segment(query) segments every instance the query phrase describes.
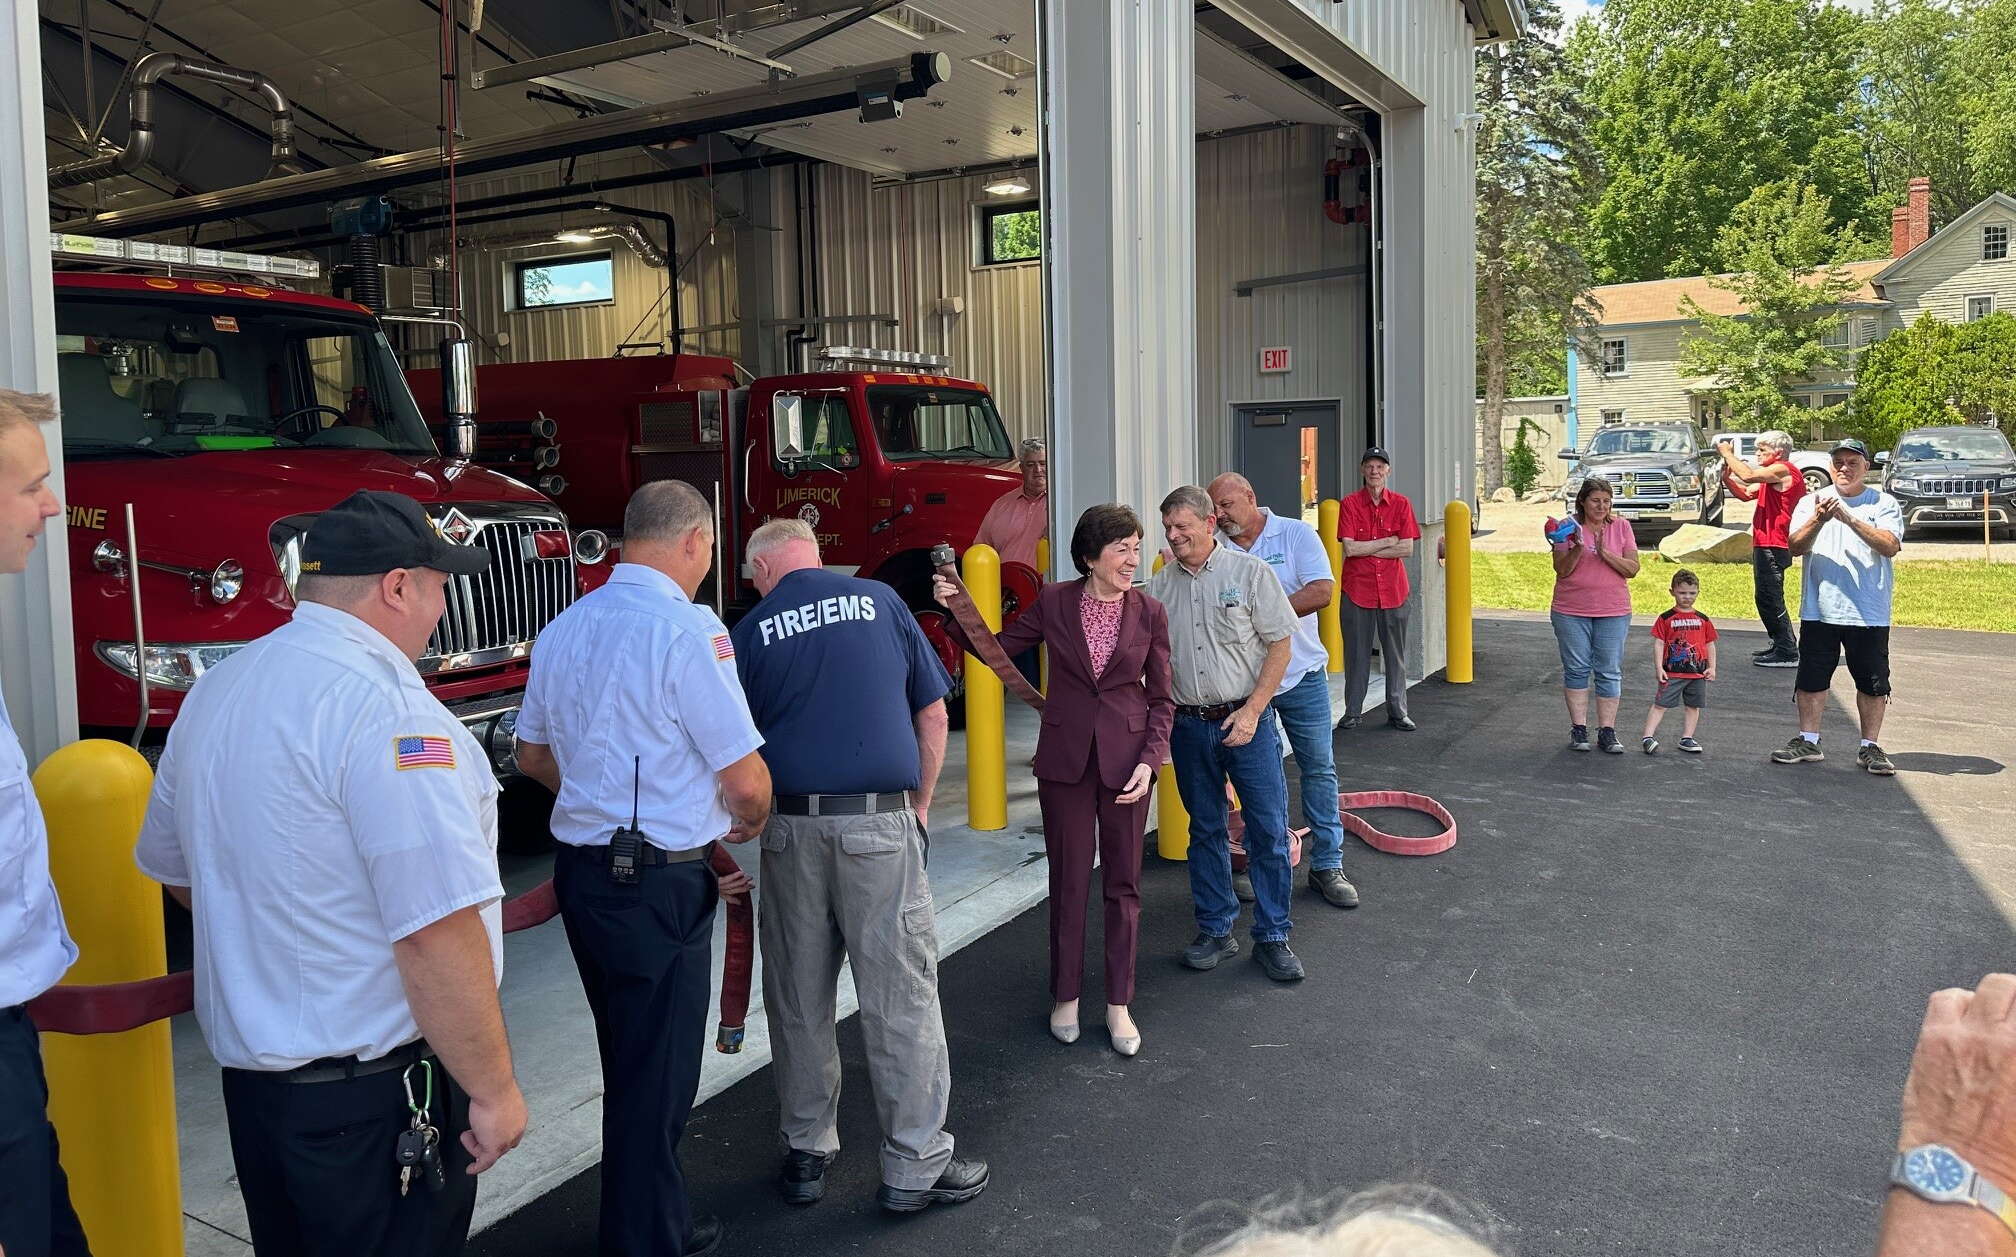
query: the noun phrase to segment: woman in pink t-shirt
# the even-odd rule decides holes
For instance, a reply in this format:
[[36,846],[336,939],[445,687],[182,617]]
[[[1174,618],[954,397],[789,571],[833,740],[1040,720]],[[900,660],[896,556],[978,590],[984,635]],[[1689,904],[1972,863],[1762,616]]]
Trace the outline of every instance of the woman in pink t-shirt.
[[1624,753],[1614,727],[1620,697],[1622,657],[1632,612],[1628,581],[1639,573],[1640,565],[1631,523],[1612,514],[1612,489],[1605,479],[1590,475],[1577,492],[1573,532],[1555,542],[1559,529],[1549,532],[1556,583],[1550,615],[1562,661],[1564,696],[1571,722],[1571,750],[1589,752],[1588,713],[1592,674],[1596,699],[1599,749],[1612,754]]

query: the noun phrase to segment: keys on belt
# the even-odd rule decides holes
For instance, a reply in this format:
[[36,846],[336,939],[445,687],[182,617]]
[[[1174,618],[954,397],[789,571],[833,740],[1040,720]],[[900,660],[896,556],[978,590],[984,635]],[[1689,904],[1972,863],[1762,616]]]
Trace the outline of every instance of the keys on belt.
[[782,815],[811,817],[849,815],[868,815],[903,811],[912,808],[912,795],[907,791],[864,794],[777,795],[773,811]]

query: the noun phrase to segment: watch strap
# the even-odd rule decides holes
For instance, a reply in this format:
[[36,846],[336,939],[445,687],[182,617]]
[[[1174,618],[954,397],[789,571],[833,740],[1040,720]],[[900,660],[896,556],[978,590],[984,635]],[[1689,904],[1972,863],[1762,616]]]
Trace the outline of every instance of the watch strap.
[[1893,1159],[1890,1175],[1890,1184],[1907,1190],[1933,1203],[1961,1203],[1974,1205],[1996,1216],[2012,1233],[2016,1235],[2016,1201],[1998,1185],[1981,1174],[1978,1169],[1950,1149],[1941,1148],[1967,1168],[1968,1178],[1957,1199],[1939,1199],[1926,1195],[1910,1179],[1906,1171],[1908,1159],[1913,1153],[1936,1145],[1922,1146],[1898,1152]]
[[1976,1204],[1997,1216],[2012,1233],[2016,1233],[2016,1202],[1996,1184],[1986,1178],[1975,1169],[1970,1182],[1970,1194]]

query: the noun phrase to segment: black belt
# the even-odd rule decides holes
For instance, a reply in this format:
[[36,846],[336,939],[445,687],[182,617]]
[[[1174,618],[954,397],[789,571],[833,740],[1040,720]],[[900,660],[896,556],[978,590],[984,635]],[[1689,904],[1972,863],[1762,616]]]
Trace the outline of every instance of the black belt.
[[1221,722],[1240,708],[1243,704],[1231,703],[1223,703],[1214,705],[1202,706],[1177,705],[1175,711],[1177,715],[1212,722]]
[[814,817],[841,815],[866,815],[905,811],[912,807],[910,792],[904,791],[865,794],[776,795],[774,811],[781,815]]
[[424,1037],[395,1049],[381,1057],[362,1062],[354,1055],[318,1059],[291,1070],[274,1072],[262,1071],[240,1071],[292,1084],[313,1084],[348,1080],[402,1069],[432,1055]]
[[[667,850],[646,842],[641,844],[636,861],[640,867],[653,867],[670,864],[704,860],[710,857],[711,844],[699,847],[679,850]],[[610,862],[610,845],[604,844],[575,846],[573,850],[605,868]]]

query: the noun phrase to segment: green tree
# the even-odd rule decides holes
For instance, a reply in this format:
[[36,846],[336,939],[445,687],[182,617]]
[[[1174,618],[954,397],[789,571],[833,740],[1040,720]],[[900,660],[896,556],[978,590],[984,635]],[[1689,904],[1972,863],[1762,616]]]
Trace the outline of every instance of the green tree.
[[1505,482],[1522,500],[1538,481],[1540,470],[1538,458],[1528,442],[1528,429],[1538,427],[1529,420],[1522,419],[1513,447],[1506,459],[1505,470]]
[[1587,139],[1589,121],[1573,69],[1559,46],[1560,15],[1553,0],[1529,0],[1529,32],[1519,40],[1479,51],[1475,74],[1479,119],[1476,156],[1477,384],[1484,407],[1479,442],[1485,492],[1501,487],[1506,473],[1501,437],[1505,397],[1522,393],[1551,392],[1565,387],[1565,347],[1594,326],[1596,315],[1586,296],[1594,275],[1579,245],[1579,224],[1600,182],[1594,151]]
[[1925,175],[1932,180],[1935,220],[1947,222],[1980,199],[1979,176],[1969,145],[1969,110],[1963,107],[1969,74],[1964,66],[1968,14],[1943,0],[1877,0],[1859,63],[1862,86],[1858,122],[1864,136],[1870,180],[1869,209],[1887,220],[1890,208],[1903,203],[1909,178]]
[[1855,392],[1845,427],[1875,448],[1892,448],[1902,432],[1915,427],[1996,419],[2004,432],[2016,440],[2016,316],[1999,312],[1959,326],[1947,323],[1928,313],[1864,351],[1858,370]]
[[1872,230],[1880,217],[1869,208],[1862,141],[1855,128],[1858,87],[1856,64],[1862,18],[1825,0],[1607,0],[1599,15],[1577,24],[1568,52],[1587,77],[1593,140],[1608,182],[1589,219],[1590,250],[1602,282],[1626,282],[1711,271],[1719,232],[1758,186],[1797,178],[1828,198],[1836,229],[1857,222]]
[[1712,261],[1732,274],[1711,277],[1709,285],[1736,295],[1743,311],[1734,315],[1711,314],[1691,298],[1683,298],[1682,311],[1700,327],[1681,344],[1680,369],[1683,374],[1713,378],[1733,429],[1752,431],[1839,419],[1840,406],[1811,411],[1794,400],[1794,389],[1822,373],[1846,367],[1848,352],[1823,342],[1846,324],[1838,306],[1859,288],[1861,282],[1837,263],[1870,254],[1873,245],[1851,229],[1835,229],[1829,199],[1813,188],[1793,181],[1759,187],[1737,210],[1719,236]]

